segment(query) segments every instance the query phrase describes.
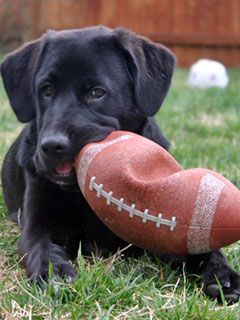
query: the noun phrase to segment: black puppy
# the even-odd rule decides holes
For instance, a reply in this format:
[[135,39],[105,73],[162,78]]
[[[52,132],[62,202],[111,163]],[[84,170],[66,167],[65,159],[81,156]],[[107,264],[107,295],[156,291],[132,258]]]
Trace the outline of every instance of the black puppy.
[[[104,27],[94,27],[85,29],[56,32],[50,31],[38,40],[30,43],[7,56],[1,67],[3,80],[11,105],[19,120],[28,123],[9,151],[3,164],[2,177],[4,195],[10,217],[13,221],[17,221],[17,215],[21,210],[21,237],[19,247],[28,275],[31,279],[48,278],[48,264],[51,260],[56,275],[73,278],[77,275],[69,259],[75,259],[80,241],[83,254],[90,254],[97,251],[103,254],[115,251],[126,244],[105,227],[91,210],[77,187],[73,163],[74,157],[84,145],[92,141],[99,141],[112,131],[121,129],[135,132],[155,141],[167,149],[168,144],[152,118],[162,103],[169,87],[174,67],[174,56],[164,47],[123,29],[112,30]],[[240,283],[239,276],[228,266],[224,257],[220,251],[196,256],[181,257],[163,257],[171,262],[184,260],[194,273],[201,273],[206,293],[213,297],[220,298],[220,292],[216,280],[217,276],[222,285],[225,298],[231,301],[238,301]],[[139,249],[132,247],[132,252]]]

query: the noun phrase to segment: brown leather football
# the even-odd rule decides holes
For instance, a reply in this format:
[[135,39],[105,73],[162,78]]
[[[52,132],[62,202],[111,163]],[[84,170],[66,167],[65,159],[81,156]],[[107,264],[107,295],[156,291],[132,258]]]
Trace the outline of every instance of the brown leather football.
[[130,132],[113,131],[105,140],[85,146],[78,155],[75,163],[79,185],[82,192],[91,207],[100,219],[120,238],[139,247],[162,253],[195,254],[206,252],[223,247],[240,239],[240,191],[229,181],[218,173],[203,168],[184,170],[169,153],[157,144],[143,137]]

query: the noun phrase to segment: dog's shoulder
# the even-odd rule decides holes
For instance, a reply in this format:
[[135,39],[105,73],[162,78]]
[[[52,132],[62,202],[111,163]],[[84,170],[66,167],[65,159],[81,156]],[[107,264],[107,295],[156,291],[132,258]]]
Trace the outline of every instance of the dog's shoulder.
[[154,117],[149,117],[147,120],[140,133],[143,136],[155,142],[160,145],[167,150],[170,148],[170,144],[166,138],[165,138],[160,129]]

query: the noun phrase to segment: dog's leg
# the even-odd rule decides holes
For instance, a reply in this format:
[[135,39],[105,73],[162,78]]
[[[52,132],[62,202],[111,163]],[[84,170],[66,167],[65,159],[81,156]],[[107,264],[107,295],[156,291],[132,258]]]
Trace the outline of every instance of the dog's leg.
[[204,254],[184,256],[164,255],[161,258],[166,262],[170,262],[173,268],[180,268],[184,262],[186,271],[193,274],[200,275],[203,288],[205,294],[214,299],[216,299],[220,302],[222,302],[221,290],[225,299],[229,304],[234,303],[238,301],[240,296],[240,275],[233,270],[227,263],[226,256],[219,250],[218,250]]
[[199,262],[198,268],[201,276],[203,287],[204,292],[209,296],[215,299],[215,298],[220,302],[222,301],[221,294],[221,289],[223,294],[226,301],[230,303],[234,303],[239,300],[240,292],[240,275],[233,270],[227,263],[226,257],[224,255],[219,249],[208,254],[203,255],[190,257],[192,261],[190,262],[190,266],[192,265],[194,260],[196,259],[196,263]]
[[15,142],[10,149],[7,154],[4,160],[2,168],[2,173],[1,175],[2,179],[3,193],[5,202],[7,207],[8,215],[10,220],[17,223],[19,219],[19,213],[21,212],[23,204],[23,197],[25,186],[23,171],[21,167],[17,164],[16,160],[17,142]]
[[24,206],[21,219],[22,231],[19,246],[19,252],[27,271],[28,276],[32,280],[48,279],[49,271],[49,264],[52,264],[54,275],[64,277],[68,279],[75,279],[76,273],[70,261],[72,248],[75,246],[76,235],[77,225],[76,217],[71,217],[71,202],[69,203],[66,195],[63,197],[61,189],[57,186],[51,185],[38,180],[39,179],[26,174],[26,189],[24,197]]

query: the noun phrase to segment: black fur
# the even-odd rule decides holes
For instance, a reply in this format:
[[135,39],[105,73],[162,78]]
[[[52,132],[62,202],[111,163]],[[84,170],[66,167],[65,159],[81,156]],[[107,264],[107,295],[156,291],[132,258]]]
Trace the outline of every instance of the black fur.
[[[56,275],[74,278],[77,274],[68,259],[75,259],[80,241],[83,254],[94,252],[100,254],[107,254],[127,245],[104,226],[91,210],[77,187],[74,171],[63,174],[60,168],[70,168],[75,156],[83,146],[92,141],[98,141],[114,130],[126,130],[135,132],[155,141],[167,149],[168,143],[152,118],[162,103],[170,85],[175,60],[171,52],[165,48],[133,33],[120,28],[114,30],[103,27],[94,27],[80,30],[73,30],[57,32],[50,31],[39,39],[8,55],[1,67],[3,80],[11,105],[19,120],[28,123],[7,154],[2,168],[2,179],[5,201],[7,205],[10,218],[15,222],[20,208],[21,211],[21,237],[18,251],[22,257],[29,277],[34,280],[48,277],[48,265],[51,260]],[[227,266],[224,256],[219,251],[198,256],[186,257],[162,256],[171,263],[184,262],[196,273],[202,273],[203,277],[205,292],[220,299],[220,292],[216,285],[215,275],[222,284],[225,297],[231,301],[237,301],[239,294],[239,276]],[[140,253],[140,249],[132,247],[130,251]]]

